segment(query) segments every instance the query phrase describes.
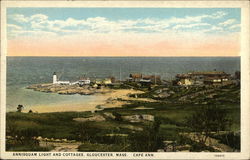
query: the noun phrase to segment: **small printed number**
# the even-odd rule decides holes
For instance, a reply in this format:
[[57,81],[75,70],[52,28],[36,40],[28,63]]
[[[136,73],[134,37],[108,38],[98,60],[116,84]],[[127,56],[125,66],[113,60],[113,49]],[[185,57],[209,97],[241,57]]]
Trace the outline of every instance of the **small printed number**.
[[226,155],[220,154],[217,154],[213,156],[217,157],[224,157]]

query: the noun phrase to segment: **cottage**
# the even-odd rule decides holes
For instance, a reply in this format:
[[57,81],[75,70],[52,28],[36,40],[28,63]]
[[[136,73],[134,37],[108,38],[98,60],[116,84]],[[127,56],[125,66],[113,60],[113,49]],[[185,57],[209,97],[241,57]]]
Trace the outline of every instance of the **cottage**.
[[56,84],[65,85],[70,85],[71,84],[70,81],[57,81]]
[[102,84],[102,79],[95,79],[95,84],[100,85]]
[[152,83],[150,79],[141,79],[139,82],[141,86],[150,86]]
[[131,82],[139,82],[145,84],[154,83],[152,84],[157,84],[161,83],[161,77],[159,76],[154,75],[150,75],[134,74],[130,74],[129,77],[128,81],[129,80]]
[[186,86],[191,85],[218,85],[230,83],[230,77],[231,75],[224,72],[215,71],[211,71],[209,72],[192,72],[185,74],[177,74],[176,76],[177,84],[180,85]]
[[111,78],[106,78],[101,82],[106,85],[111,84],[112,84],[112,82]]
[[82,79],[78,81],[79,85],[89,85],[91,83],[90,79]]
[[95,80],[95,84],[100,85],[107,85],[112,84],[112,78],[107,78],[103,79],[97,79]]
[[116,83],[116,78],[114,77],[110,77],[111,83]]
[[161,77],[160,76],[152,75],[143,75],[142,79],[145,80],[149,80],[152,82],[150,83],[157,84],[161,83]]
[[193,85],[194,82],[193,81],[190,75],[188,74],[177,74],[176,77],[178,86],[179,85]]
[[142,74],[130,74],[129,77],[129,81],[132,82],[139,82],[142,78]]

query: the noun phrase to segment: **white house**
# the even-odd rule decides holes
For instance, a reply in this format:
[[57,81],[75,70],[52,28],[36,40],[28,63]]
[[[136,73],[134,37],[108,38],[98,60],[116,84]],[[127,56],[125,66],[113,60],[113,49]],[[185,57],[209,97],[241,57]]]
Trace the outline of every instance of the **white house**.
[[88,79],[81,79],[83,80],[79,80],[78,83],[81,85],[89,85],[91,81]]
[[57,84],[66,85],[70,85],[71,84],[70,81],[57,81],[56,85]]

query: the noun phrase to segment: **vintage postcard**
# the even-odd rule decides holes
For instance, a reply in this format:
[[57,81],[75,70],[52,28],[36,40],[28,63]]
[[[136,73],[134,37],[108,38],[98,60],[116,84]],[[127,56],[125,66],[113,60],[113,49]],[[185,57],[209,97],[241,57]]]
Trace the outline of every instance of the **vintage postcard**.
[[250,159],[249,134],[249,115],[250,111],[249,98],[249,1],[105,1],[1,1],[1,154],[0,159],[158,159]]

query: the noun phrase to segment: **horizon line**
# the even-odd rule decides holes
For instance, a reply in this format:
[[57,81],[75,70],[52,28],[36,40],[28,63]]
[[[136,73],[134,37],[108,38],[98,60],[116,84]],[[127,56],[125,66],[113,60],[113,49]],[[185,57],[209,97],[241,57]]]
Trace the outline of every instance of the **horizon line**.
[[82,57],[89,58],[87,57],[102,58],[172,58],[170,57],[177,58],[187,57],[196,58],[200,58],[198,57],[203,58],[201,57],[208,58],[218,58],[222,57],[220,58],[226,57],[230,58],[230,57],[232,58],[237,57],[241,57],[241,55],[235,56],[7,56],[6,54],[6,57],[46,57],[44,58],[48,57],[55,58],[63,57],[68,58],[66,57],[70,58],[77,57],[75,58],[80,57],[78,58]]

